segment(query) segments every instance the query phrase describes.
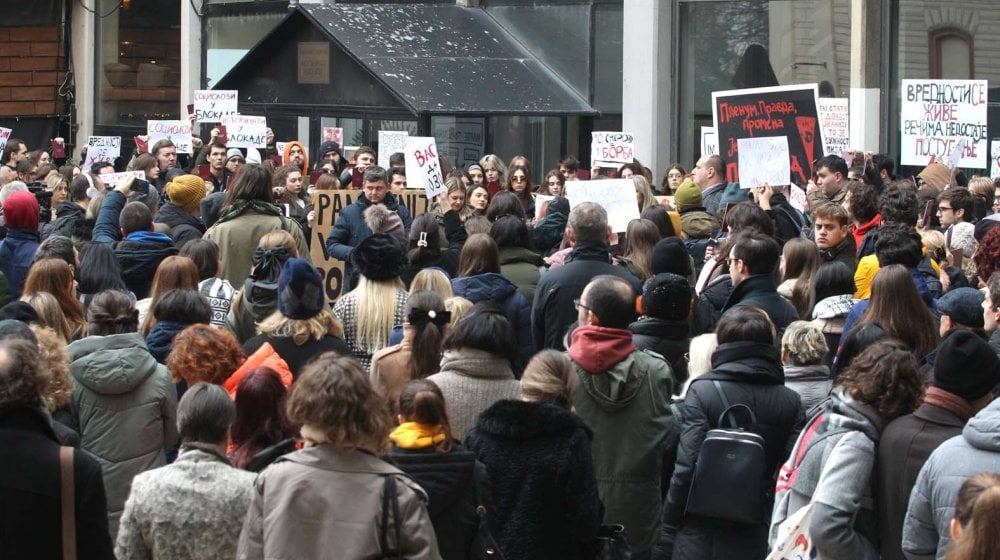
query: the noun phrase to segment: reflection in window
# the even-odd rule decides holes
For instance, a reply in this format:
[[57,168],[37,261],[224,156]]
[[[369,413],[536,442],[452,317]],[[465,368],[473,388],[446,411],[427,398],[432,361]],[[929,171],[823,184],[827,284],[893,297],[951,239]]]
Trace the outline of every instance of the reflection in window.
[[487,145],[492,146],[492,151],[507,162],[516,155],[525,155],[531,163],[532,173],[537,182],[545,170],[558,166],[561,133],[561,119],[557,117],[518,116],[491,117],[489,128],[490,140]]
[[970,79],[974,78],[973,59],[973,49],[972,38],[967,33],[955,28],[946,28],[931,32],[929,36],[931,71],[931,78],[952,79]]

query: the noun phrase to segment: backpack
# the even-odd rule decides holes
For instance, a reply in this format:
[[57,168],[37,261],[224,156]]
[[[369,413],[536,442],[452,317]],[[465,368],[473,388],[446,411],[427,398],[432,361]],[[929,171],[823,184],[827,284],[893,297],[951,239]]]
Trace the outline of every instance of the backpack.
[[[760,524],[765,520],[769,494],[773,489],[772,480],[768,477],[763,437],[753,431],[757,428],[756,418],[750,407],[744,404],[730,405],[719,381],[712,380],[724,408],[718,420],[719,427],[708,431],[699,451],[694,470],[694,474],[687,502],[686,513],[743,524]],[[749,429],[741,428],[733,419],[734,411],[744,409],[752,422]],[[722,427],[726,418],[730,421],[728,428]]]

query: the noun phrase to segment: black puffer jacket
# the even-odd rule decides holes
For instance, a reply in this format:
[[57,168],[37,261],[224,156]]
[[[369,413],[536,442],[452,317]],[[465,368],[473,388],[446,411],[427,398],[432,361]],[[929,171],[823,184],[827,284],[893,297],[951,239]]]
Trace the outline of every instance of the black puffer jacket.
[[205,226],[200,219],[187,212],[171,203],[166,203],[158,210],[154,222],[167,224],[171,229],[171,236],[176,247],[181,248],[187,242],[194,239],[201,239],[206,230]]
[[[703,441],[708,430],[716,428],[724,406],[714,386],[708,381],[719,380],[730,404],[746,404],[754,411],[757,423],[756,433],[764,437],[767,471],[776,477],[778,469],[791,451],[803,420],[799,395],[783,386],[784,378],[778,350],[773,345],[751,342],[732,342],[719,345],[712,357],[712,371],[700,376],[689,388],[684,401],[675,406],[680,435],[676,464],[667,496],[660,539],[654,550],[653,559],[758,559],[766,556],[768,527],[773,499],[773,491],[761,516],[759,525],[739,525],[714,519],[685,514],[694,467]],[[768,487],[774,488],[773,478]]]
[[41,236],[43,240],[52,235],[61,235],[70,238],[79,243],[90,241],[92,237],[93,222],[87,222],[85,210],[76,203],[69,201],[63,201],[56,209],[56,219],[43,226]]
[[649,350],[663,356],[671,367],[674,377],[673,394],[678,395],[688,377],[686,354],[689,350],[690,342],[689,332],[690,326],[688,321],[672,321],[649,317],[644,317],[628,326],[633,335],[632,340],[634,345],[641,350]]
[[746,278],[734,287],[725,304],[723,315],[729,310],[737,306],[751,306],[759,308],[767,314],[776,328],[779,342],[782,334],[791,322],[799,319],[798,313],[792,305],[776,291],[776,286],[773,276],[769,274],[758,274]]

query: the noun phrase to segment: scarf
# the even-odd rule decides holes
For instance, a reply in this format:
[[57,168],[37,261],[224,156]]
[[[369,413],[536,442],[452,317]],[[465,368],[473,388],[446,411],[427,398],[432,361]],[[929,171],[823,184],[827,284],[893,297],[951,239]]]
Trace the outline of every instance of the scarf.
[[404,422],[397,427],[388,437],[399,447],[403,449],[421,449],[442,443],[446,440],[446,435],[443,427],[439,425],[433,426],[426,425],[415,422]]
[[273,204],[258,200],[237,200],[221,212],[216,223],[222,223],[236,218],[247,212],[266,215],[281,216],[281,210]]
[[937,387],[931,387],[927,389],[924,398],[924,403],[939,407],[952,413],[959,417],[963,422],[969,420],[974,414],[971,405],[964,399],[954,394]]

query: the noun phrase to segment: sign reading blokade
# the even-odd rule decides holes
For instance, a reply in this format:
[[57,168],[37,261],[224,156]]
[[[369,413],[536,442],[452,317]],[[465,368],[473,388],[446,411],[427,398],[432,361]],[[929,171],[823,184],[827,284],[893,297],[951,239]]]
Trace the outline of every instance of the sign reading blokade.
[[199,123],[220,123],[222,115],[238,114],[237,90],[195,90],[193,96],[196,119]]
[[953,153],[963,137],[968,139],[962,148],[958,166],[981,169],[987,168],[988,151],[987,116],[988,82],[984,80],[903,80],[901,90],[901,165],[927,166],[935,156],[946,158]]

